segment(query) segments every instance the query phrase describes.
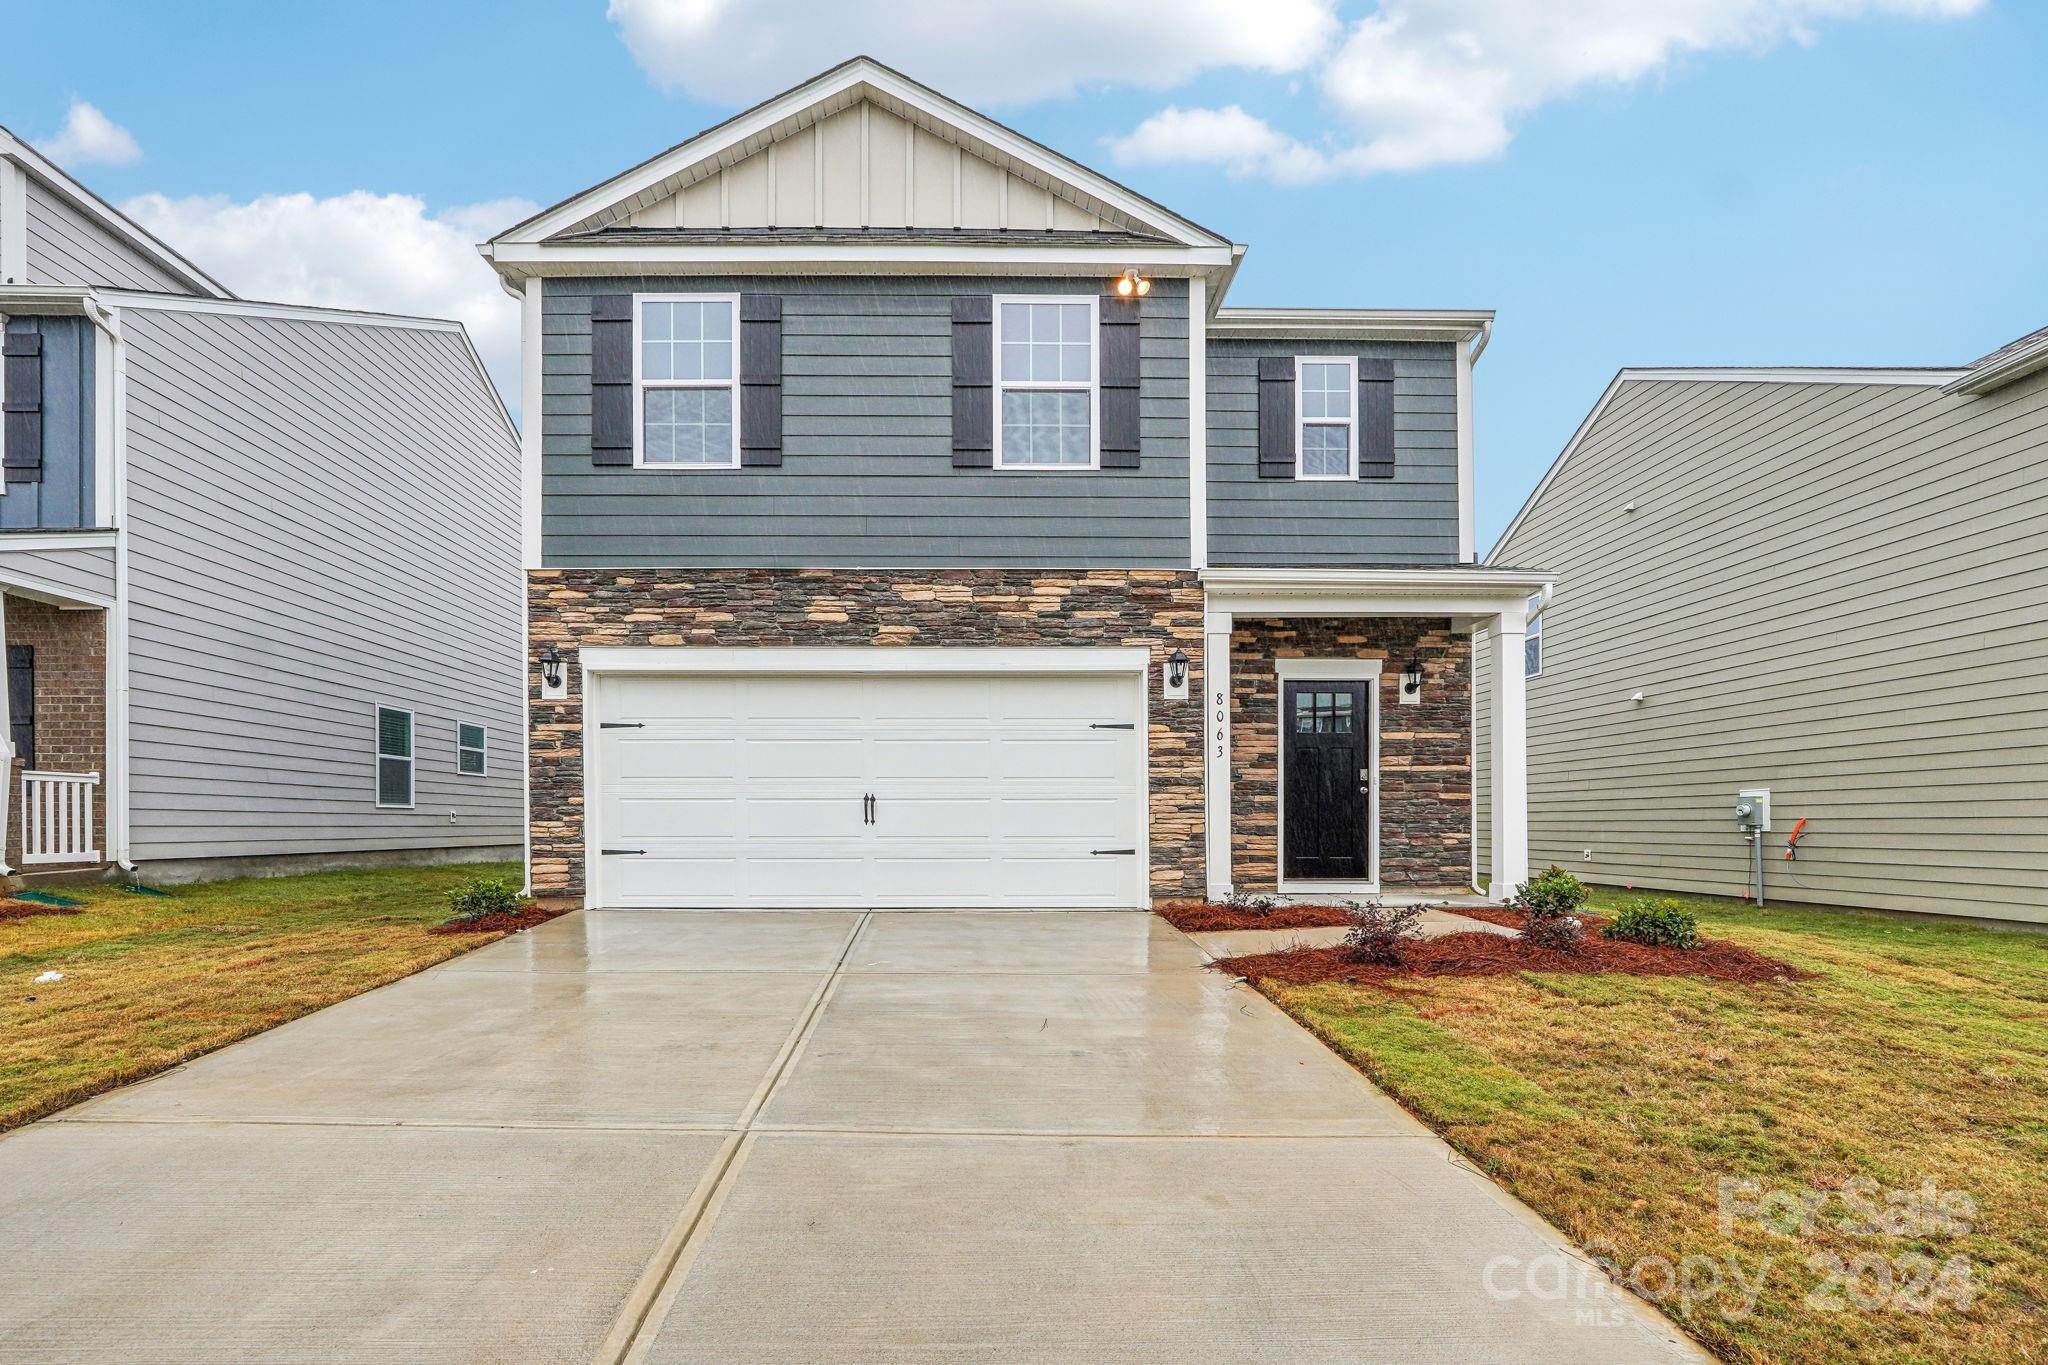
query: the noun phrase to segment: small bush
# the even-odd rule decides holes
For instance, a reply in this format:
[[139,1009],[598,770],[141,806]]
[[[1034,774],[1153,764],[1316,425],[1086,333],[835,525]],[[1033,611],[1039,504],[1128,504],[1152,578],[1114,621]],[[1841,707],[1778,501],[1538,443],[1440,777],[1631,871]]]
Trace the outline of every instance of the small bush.
[[1573,915],[1589,901],[1590,891],[1574,876],[1554,865],[1518,887],[1510,904],[1529,913],[1530,918]]
[[499,878],[477,877],[469,880],[450,893],[448,899],[456,921],[472,920],[495,914],[517,914],[520,908],[519,893],[513,885]]
[[1698,918],[1675,899],[1635,898],[1622,908],[1603,932],[1606,938],[1680,949],[1691,949],[1699,946]]
[[1405,946],[1422,938],[1418,922],[1424,911],[1423,906],[1389,907],[1376,901],[1350,905],[1346,911],[1351,924],[1344,941],[1345,955],[1351,961],[1391,966],[1400,965]]
[[1540,948],[1576,953],[1582,945],[1583,923],[1578,917],[1567,914],[1555,914],[1540,916],[1531,911],[1519,936],[1522,940]]

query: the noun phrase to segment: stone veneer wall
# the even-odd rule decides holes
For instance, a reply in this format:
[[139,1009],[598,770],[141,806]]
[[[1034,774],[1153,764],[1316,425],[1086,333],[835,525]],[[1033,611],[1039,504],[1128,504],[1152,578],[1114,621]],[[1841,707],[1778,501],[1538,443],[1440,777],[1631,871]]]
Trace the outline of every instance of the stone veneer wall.
[[[38,601],[10,595],[5,600],[6,643],[33,647],[35,654],[36,706],[36,767],[45,771],[102,772],[102,785],[94,794],[94,846],[105,851],[106,770],[105,751],[106,692],[105,611],[66,610]],[[12,762],[3,797],[9,803],[5,857],[9,865],[20,869],[22,761]],[[55,865],[43,864],[32,870],[46,870]]]
[[[1234,884],[1239,891],[1272,891],[1278,882],[1278,731],[1280,692],[1275,660],[1282,657],[1382,659],[1379,705],[1380,861],[1382,888],[1465,888],[1471,873],[1471,637],[1453,632],[1447,618],[1293,618],[1234,620],[1231,652],[1232,850]],[[1412,656],[1425,664],[1421,702],[1399,704],[1400,669]]]
[[[1168,570],[820,570],[651,569],[545,569],[528,571],[531,823],[533,886],[540,895],[580,895],[584,887],[582,705],[573,658],[581,646],[701,645],[716,646],[1150,646],[1155,662],[1149,683],[1151,887],[1158,898],[1198,897],[1203,892],[1201,686],[1203,598],[1194,573]],[[570,660],[570,695],[555,702],[539,698],[537,656],[551,645]],[[1159,662],[1178,645],[1192,658],[1190,701],[1161,700]]]

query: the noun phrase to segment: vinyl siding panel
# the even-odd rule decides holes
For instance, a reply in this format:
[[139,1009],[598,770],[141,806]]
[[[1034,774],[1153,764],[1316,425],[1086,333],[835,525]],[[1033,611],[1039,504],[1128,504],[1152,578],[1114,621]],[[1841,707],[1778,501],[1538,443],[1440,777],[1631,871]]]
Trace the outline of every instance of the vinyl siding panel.
[[40,482],[0,484],[0,530],[77,529],[96,524],[96,328],[82,316],[14,316],[6,324],[9,331],[37,330],[42,336],[42,466]]
[[[1546,613],[1544,673],[1529,683],[1532,862],[1556,861],[1596,881],[1739,895],[1747,884],[1747,848],[1732,820],[1735,792],[1758,785],[1774,792],[1766,894],[1795,902],[2048,920],[2048,710],[2040,682],[2048,654],[2048,374],[1972,399],[1917,386],[1657,381],[1626,383],[1495,560],[1544,563],[1558,571],[1557,596]],[[1784,838],[1800,817],[1809,820],[1797,862],[1783,860]]]
[[[1448,564],[1457,562],[1458,495],[1455,346],[1443,343],[1364,343],[1347,347],[1320,341],[1215,339],[1208,345],[1207,446],[1210,563],[1219,566],[1308,566]],[[1395,362],[1395,478],[1345,482],[1262,479],[1258,475],[1257,364],[1261,356],[1348,355]]]
[[82,284],[184,294],[194,292],[184,281],[89,219],[39,181],[29,175],[25,210],[27,282],[35,284],[74,285]]
[[[457,333],[128,308],[132,834],[136,858],[146,860],[511,845],[521,840],[523,648],[516,441]],[[410,811],[375,809],[374,708],[380,702],[415,711],[416,807]],[[456,773],[457,723],[488,727],[488,776]]]
[[9,546],[6,536],[0,534],[0,581],[31,594],[69,599],[72,594],[86,594],[93,598],[112,599],[115,591],[114,551],[111,546],[82,546],[74,548],[22,549]]
[[[1187,457],[1188,329],[1183,282],[1160,281],[1144,305],[1140,342],[1142,463],[1140,469],[1047,473],[953,468],[951,443],[951,298],[957,294],[1074,294],[1088,291],[1073,281],[810,277],[703,280],[549,280],[543,294],[544,561],[558,567],[713,566],[816,567],[1070,566],[1183,567],[1189,562]],[[730,472],[594,467],[590,461],[589,301],[592,295],[641,292],[757,292],[783,297],[783,466]]]

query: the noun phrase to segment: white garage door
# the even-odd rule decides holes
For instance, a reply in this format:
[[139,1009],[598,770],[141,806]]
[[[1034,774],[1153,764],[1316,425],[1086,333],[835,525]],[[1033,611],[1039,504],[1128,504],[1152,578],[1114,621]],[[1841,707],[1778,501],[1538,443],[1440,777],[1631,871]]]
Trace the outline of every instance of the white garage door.
[[1063,906],[1108,907],[1143,905],[1142,685],[1137,675],[999,676],[880,675],[640,676],[621,674],[599,680],[595,826],[591,852],[597,903],[620,907]]

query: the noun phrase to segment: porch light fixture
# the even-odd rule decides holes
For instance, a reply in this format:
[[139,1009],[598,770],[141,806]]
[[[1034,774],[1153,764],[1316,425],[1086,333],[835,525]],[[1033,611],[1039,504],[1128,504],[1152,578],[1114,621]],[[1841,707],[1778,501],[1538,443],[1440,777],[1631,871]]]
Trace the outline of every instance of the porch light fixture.
[[1127,299],[1140,298],[1150,293],[1151,281],[1134,268],[1127,268],[1114,282],[1113,286],[1118,296]]
[[1423,678],[1423,666],[1419,658],[1411,658],[1404,668],[1402,676],[1402,693],[1408,696],[1419,696]]
[[539,660],[542,681],[547,688],[556,688],[563,685],[563,659],[551,645],[541,653]]
[[1182,688],[1187,683],[1189,656],[1183,649],[1177,648],[1167,657],[1169,687],[1176,689]]

